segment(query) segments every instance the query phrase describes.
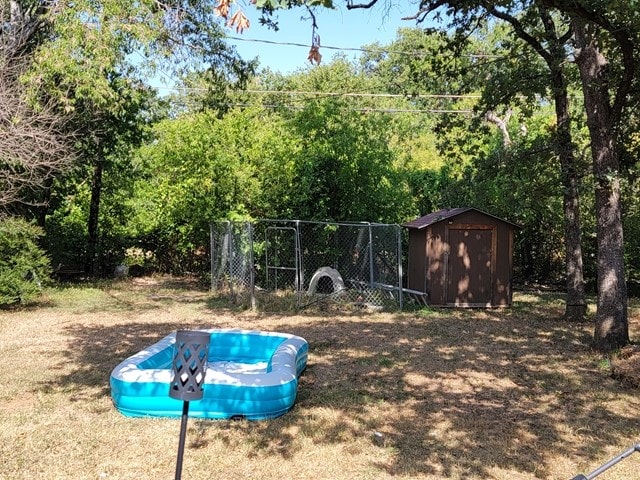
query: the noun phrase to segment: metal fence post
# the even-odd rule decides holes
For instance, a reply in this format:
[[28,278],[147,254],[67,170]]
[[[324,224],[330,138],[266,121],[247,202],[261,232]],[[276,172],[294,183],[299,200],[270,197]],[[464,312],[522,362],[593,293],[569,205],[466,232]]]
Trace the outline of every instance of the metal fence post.
[[373,263],[374,259],[373,252],[373,243],[372,228],[371,223],[367,222],[368,227],[369,243],[369,283],[370,287],[373,287],[374,281],[374,267]]
[[215,253],[214,230],[214,226],[213,221],[210,225],[210,273],[211,277],[210,282],[210,290],[212,293],[215,289],[214,285],[215,269],[214,265],[215,259]]
[[403,278],[402,255],[402,244],[401,231],[400,226],[396,225],[395,227],[397,243],[397,264],[398,280],[399,308],[401,312],[403,309],[403,299],[404,295],[403,290]]
[[294,248],[295,279],[296,297],[296,303],[298,308],[301,308],[302,298],[302,290],[304,285],[303,268],[302,262],[301,247],[300,220],[296,220],[295,223]]
[[236,298],[235,297],[234,285],[233,256],[234,252],[233,231],[232,223],[229,221],[227,221],[227,249],[228,247],[227,257],[229,277],[229,285],[230,291],[231,303],[235,303]]
[[254,269],[255,265],[254,260],[254,251],[253,236],[254,232],[253,230],[253,226],[251,222],[247,222],[249,239],[249,263],[250,285],[250,293],[251,309],[254,310],[256,309],[255,282],[255,273]]

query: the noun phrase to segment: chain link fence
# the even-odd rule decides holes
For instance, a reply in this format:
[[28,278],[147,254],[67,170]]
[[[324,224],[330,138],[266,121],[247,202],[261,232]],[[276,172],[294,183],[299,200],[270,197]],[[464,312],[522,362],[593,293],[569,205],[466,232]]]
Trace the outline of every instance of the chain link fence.
[[218,222],[211,225],[211,287],[213,291],[228,292],[233,301],[248,300],[254,308],[258,298],[290,298],[299,309],[326,300],[364,308],[402,308],[406,296],[412,300],[422,301],[423,294],[403,289],[402,251],[404,230],[398,225],[362,223],[332,223],[288,220],[261,220],[256,222]]
[[250,222],[237,222],[224,221],[211,224],[210,229],[211,285],[211,290],[215,292],[228,292],[235,303],[238,295],[249,295],[251,302],[251,306],[255,308],[255,294],[253,226]]

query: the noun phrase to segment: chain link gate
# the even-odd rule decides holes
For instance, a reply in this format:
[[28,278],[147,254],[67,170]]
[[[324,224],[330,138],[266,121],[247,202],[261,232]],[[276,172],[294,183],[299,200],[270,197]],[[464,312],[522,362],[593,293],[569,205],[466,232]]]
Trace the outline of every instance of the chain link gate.
[[336,223],[290,220],[261,220],[254,223],[244,222],[217,222],[211,226],[211,288],[215,291],[227,290],[234,301],[242,292],[249,295],[254,307],[256,291],[266,294],[290,293],[295,295],[297,308],[302,308],[321,301],[329,300],[347,305],[361,307],[380,307],[391,306],[402,309],[404,299],[402,260],[403,231],[399,225],[364,223]]
[[248,295],[251,302],[251,307],[255,309],[255,295],[253,230],[251,222],[238,222],[223,221],[210,224],[211,274],[211,291],[228,291],[231,298],[235,303],[238,295]]

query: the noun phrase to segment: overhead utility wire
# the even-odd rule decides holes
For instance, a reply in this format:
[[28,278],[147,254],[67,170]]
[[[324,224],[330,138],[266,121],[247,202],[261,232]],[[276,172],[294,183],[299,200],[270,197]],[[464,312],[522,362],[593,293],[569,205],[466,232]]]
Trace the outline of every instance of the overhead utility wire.
[[[396,50],[380,47],[342,47],[321,45],[321,49],[344,51],[373,52],[380,52],[419,56],[431,55],[432,56],[445,56],[445,54],[443,53],[434,54],[426,51],[414,50],[410,51]],[[289,42],[283,42],[260,39],[256,39],[232,36],[225,37],[230,40],[267,44],[279,46],[290,46],[310,48],[310,45],[301,43]],[[501,55],[489,54],[474,54],[454,55],[452,54],[447,56],[465,57],[472,58],[493,58],[500,59],[505,57]]]
[[377,93],[332,92],[312,91],[298,91],[276,90],[244,90],[238,93],[257,93],[274,94],[307,95],[357,97],[369,97],[392,98],[435,98],[458,99],[481,98],[481,95],[465,94],[413,94],[407,95],[399,94]]
[[[240,95],[245,93],[254,94],[275,94],[298,95],[336,96],[349,97],[393,98],[403,98],[407,99],[420,98],[445,99],[479,99],[482,95],[470,94],[413,94],[407,95],[399,94],[377,93],[336,92],[308,91],[274,90],[257,90],[250,89],[246,90],[234,91],[232,93]],[[187,92],[207,92],[208,89],[201,87],[163,87],[157,86],[156,89],[165,90]]]
[[[351,111],[366,113],[420,113],[443,114],[474,114],[473,110],[460,110],[438,109],[404,109],[382,108],[352,108]],[[303,106],[280,104],[261,104],[260,107],[268,109],[279,109],[283,108],[291,110],[300,110],[304,108]],[[230,107],[250,107],[257,106],[249,103],[225,103],[225,106]],[[182,102],[182,106],[188,106],[186,102]]]

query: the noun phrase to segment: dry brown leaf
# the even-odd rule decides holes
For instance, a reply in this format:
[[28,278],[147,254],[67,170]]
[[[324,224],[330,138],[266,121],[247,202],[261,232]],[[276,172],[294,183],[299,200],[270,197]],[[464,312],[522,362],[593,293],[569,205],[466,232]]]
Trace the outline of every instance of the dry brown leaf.
[[310,49],[308,56],[308,61],[312,64],[316,63],[315,64],[319,65],[321,62],[322,56],[319,51],[319,46],[313,45]]
[[241,33],[250,27],[250,21],[242,11],[243,10],[237,10],[228,21],[227,25],[231,27],[235,26],[236,32]]
[[219,0],[217,5],[214,9],[214,14],[223,18],[227,19],[229,14],[229,10],[231,2],[231,0]]
[[312,64],[320,65],[322,57],[319,51],[321,45],[320,41],[320,37],[317,33],[315,24],[312,32],[312,44],[308,56],[308,61]]

